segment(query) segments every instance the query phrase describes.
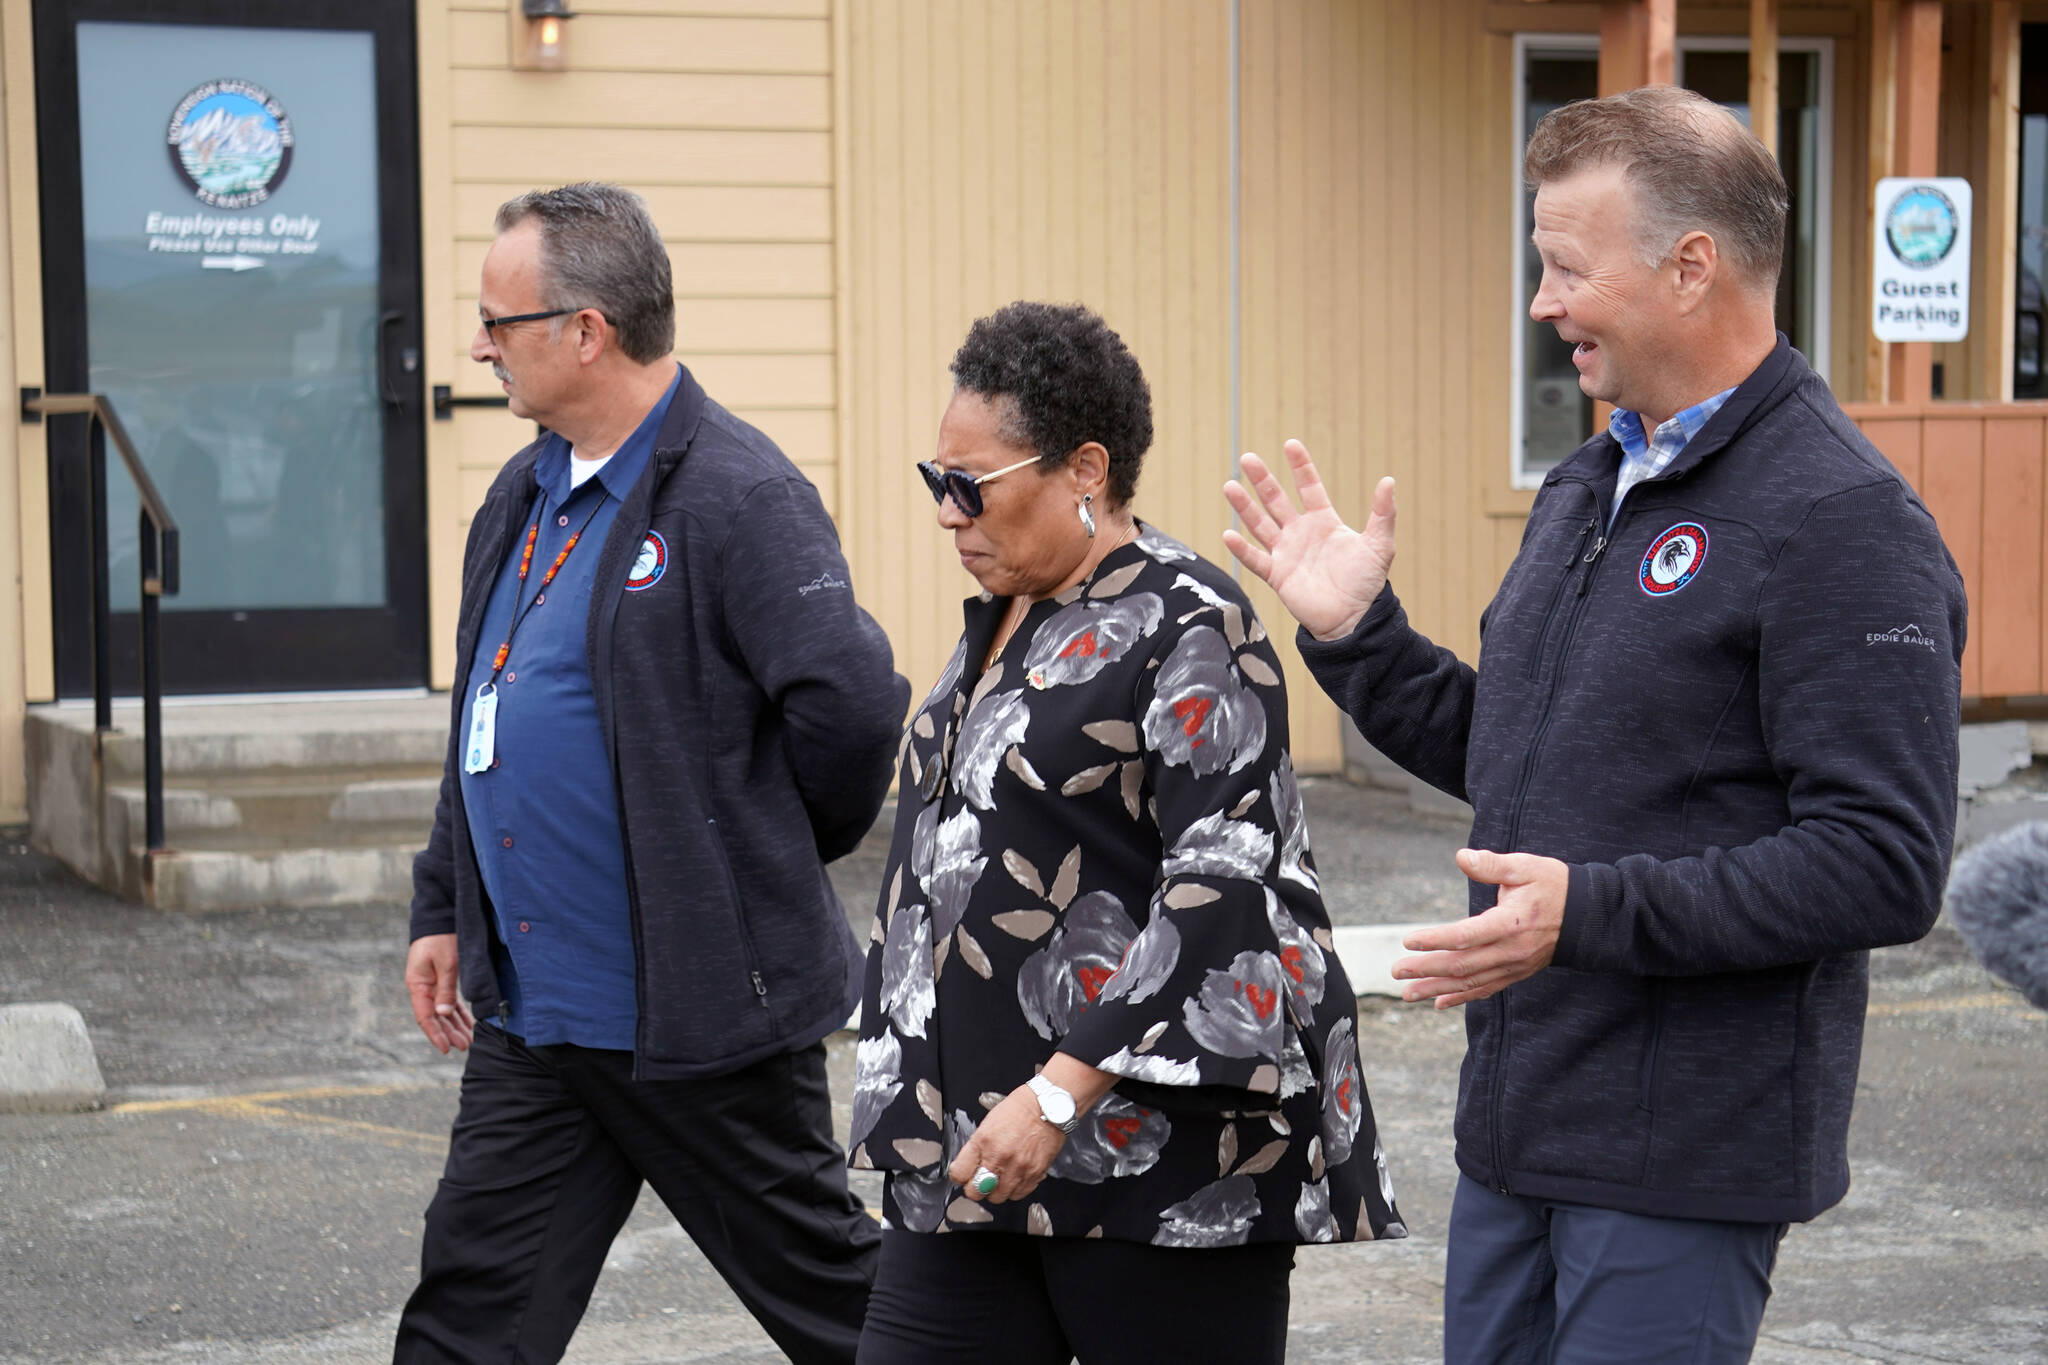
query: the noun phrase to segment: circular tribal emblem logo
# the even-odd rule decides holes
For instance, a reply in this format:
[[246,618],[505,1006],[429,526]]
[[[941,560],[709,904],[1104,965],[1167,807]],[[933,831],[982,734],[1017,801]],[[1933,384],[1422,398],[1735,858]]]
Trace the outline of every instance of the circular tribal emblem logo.
[[1654,539],[1640,566],[1639,579],[1643,591],[1653,596],[1661,596],[1676,592],[1686,586],[1704,565],[1708,550],[1708,535],[1703,527],[1695,523],[1679,523],[1667,529]]
[[174,170],[202,203],[214,208],[241,209],[261,204],[278,188],[289,170],[294,142],[291,120],[278,100],[262,87],[243,80],[226,78],[209,81],[190,91],[177,105],[167,125],[168,153]]
[[1919,184],[1902,195],[1892,205],[1885,222],[1886,240],[1899,262],[1916,269],[1930,268],[1945,259],[1957,240],[1959,226],[1958,214],[1952,201],[1936,187]]
[[659,532],[649,531],[635,558],[625,585],[626,591],[639,591],[653,586],[664,575],[669,555],[665,541]]

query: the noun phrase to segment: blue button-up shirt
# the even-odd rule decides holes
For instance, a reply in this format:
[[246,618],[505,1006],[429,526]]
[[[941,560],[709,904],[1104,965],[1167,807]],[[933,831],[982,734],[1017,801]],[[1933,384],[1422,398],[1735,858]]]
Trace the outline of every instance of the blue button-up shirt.
[[[593,1048],[633,1050],[637,1023],[636,961],[617,799],[586,656],[586,635],[594,576],[606,536],[626,495],[645,468],[676,387],[676,381],[609,461],[572,491],[570,445],[552,436],[533,466],[540,489],[499,574],[483,616],[462,722],[467,734],[477,689],[489,679],[496,650],[527,603],[497,688],[495,763],[483,773],[461,773],[462,793],[482,880],[492,906],[499,942],[493,956],[507,1012],[497,1022],[530,1045],[570,1043]],[[569,537],[581,538],[543,594],[538,586]],[[539,529],[526,582],[518,582],[526,533],[538,517]]]
[[1733,386],[1675,415],[1646,436],[1641,414],[1617,408],[1610,415],[1610,433],[1622,447],[1623,455],[1610,515],[1610,528],[1618,514],[1627,492],[1638,483],[1663,473],[1735,391]]

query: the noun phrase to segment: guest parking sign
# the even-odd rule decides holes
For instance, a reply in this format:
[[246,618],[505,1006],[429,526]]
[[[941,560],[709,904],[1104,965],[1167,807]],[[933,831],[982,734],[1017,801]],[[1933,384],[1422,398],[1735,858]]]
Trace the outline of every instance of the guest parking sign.
[[1965,339],[1969,330],[1971,186],[1962,178],[1893,178],[1879,180],[1875,204],[1876,244],[1873,285],[1873,333],[1886,342],[1945,342]]

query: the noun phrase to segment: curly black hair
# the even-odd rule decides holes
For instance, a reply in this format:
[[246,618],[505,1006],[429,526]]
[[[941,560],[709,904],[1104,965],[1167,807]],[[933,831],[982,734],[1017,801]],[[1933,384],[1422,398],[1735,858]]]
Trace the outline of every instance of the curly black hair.
[[1099,315],[1082,305],[1018,301],[976,320],[949,366],[957,387],[992,401],[1008,397],[1001,433],[1004,439],[1037,452],[1048,466],[1064,466],[1079,447],[1093,440],[1108,452],[1108,491],[1111,502],[1120,507],[1130,502],[1153,431],[1149,386],[1135,357]]

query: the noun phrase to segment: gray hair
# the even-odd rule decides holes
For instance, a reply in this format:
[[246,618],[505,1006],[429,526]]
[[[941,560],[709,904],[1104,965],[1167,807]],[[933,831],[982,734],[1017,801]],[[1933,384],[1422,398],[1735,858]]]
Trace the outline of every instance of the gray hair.
[[1788,205],[1787,187],[1777,161],[1731,113],[1703,96],[1674,86],[1648,86],[1600,99],[1573,101],[1547,114],[1535,128],[1524,156],[1524,176],[1532,189],[1602,165],[1621,166],[1633,195],[1636,243],[1644,265],[1657,266],[1686,232],[1705,231],[1754,288],[1772,290],[1782,267]]
[[507,201],[497,212],[495,227],[500,234],[533,219],[540,228],[542,302],[547,309],[595,309],[604,316],[614,332],[621,352],[642,365],[660,360],[672,352],[676,330],[670,258],[641,196],[620,186],[597,182],[583,182],[549,190],[536,190]]

